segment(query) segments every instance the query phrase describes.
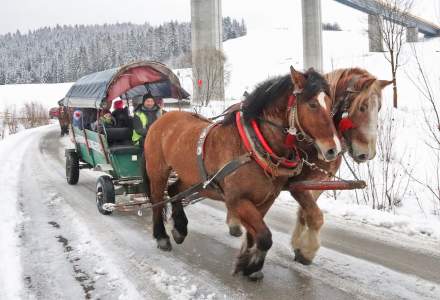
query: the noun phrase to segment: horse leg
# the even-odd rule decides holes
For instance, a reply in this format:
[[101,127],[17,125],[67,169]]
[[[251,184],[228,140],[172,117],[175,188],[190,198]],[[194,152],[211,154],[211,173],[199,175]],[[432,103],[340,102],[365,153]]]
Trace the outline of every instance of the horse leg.
[[300,244],[301,244],[301,238],[303,233],[306,228],[304,213],[303,209],[300,206],[297,211],[297,217],[295,226],[291,239],[292,248],[294,249],[298,249]]
[[[182,244],[185,239],[188,233],[187,228],[188,220],[184,211],[183,206],[180,200],[172,203],[172,216],[174,224],[173,228],[171,233],[172,233],[173,238],[177,244]],[[182,183],[178,180],[178,181],[174,183],[168,187],[168,193],[171,198],[176,195],[183,190]]]
[[164,222],[165,204],[159,204],[164,198],[164,192],[166,188],[170,171],[169,170],[160,159],[157,155],[154,159],[148,161],[146,168],[148,175],[150,188],[148,192],[150,193],[150,200],[153,205],[158,204],[153,209],[153,237],[156,239],[158,248],[165,251],[171,251],[172,248],[169,237],[164,226]]
[[316,200],[320,193],[317,195],[309,191],[304,192],[295,192],[291,194],[297,200],[301,207],[299,209],[295,228],[293,232],[291,241],[295,254],[295,260],[305,265],[311,264],[316,254],[320,247],[320,240],[319,236],[321,228],[324,222],[323,215],[320,209],[316,204]]
[[263,220],[264,213],[260,212],[250,200],[241,200],[235,207],[231,208],[233,214],[239,217],[241,223],[246,229],[246,238],[243,242],[241,250],[237,258],[233,274],[237,274],[241,272],[244,276],[248,276],[251,280],[257,280],[263,277],[262,270],[267,252],[272,247],[272,235],[269,229],[266,225]]
[[226,222],[229,228],[229,233],[231,236],[238,237],[242,235],[242,231],[240,222],[238,217],[234,216],[228,208],[227,213],[227,218]]

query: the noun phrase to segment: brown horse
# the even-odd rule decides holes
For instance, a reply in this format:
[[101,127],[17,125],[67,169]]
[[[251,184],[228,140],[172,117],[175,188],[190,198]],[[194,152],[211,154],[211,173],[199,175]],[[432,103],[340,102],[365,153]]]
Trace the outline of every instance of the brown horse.
[[[333,118],[350,156],[358,163],[373,159],[376,152],[376,145],[378,113],[381,107],[382,97],[382,89],[393,81],[379,80],[365,70],[357,68],[348,68],[334,71],[324,75],[330,86],[331,96],[335,100],[332,109]],[[324,222],[323,215],[316,202],[322,191],[291,191],[292,195],[300,205],[296,225],[292,235],[291,243],[295,253],[295,260],[305,264],[310,264],[315,256],[320,246],[319,233]],[[309,147],[308,149],[302,148],[306,151],[309,163],[314,163],[320,168],[335,175],[341,164],[341,158],[331,162],[327,162],[320,160],[315,149]],[[330,179],[328,175],[318,170],[313,170],[306,165],[300,174],[289,179],[289,183],[305,180],[326,180]],[[239,220],[228,213],[228,224],[231,235],[238,236],[241,232]],[[348,126],[342,126],[348,122]],[[284,188],[288,190],[288,185]]]
[[68,108],[63,106],[59,106],[58,111],[59,112],[58,117],[60,128],[60,135],[63,136],[66,134],[68,134],[68,126],[70,123],[70,119],[69,112]]
[[[303,133],[311,138],[319,153],[328,161],[336,159],[341,149],[336,130],[330,117],[332,100],[329,96],[328,84],[321,75],[310,69],[304,74],[291,69],[291,74],[266,81],[258,86],[243,103],[240,113],[245,121],[258,119],[261,123],[261,133],[278,156],[288,158],[293,151],[285,146],[286,134],[285,129],[300,128]],[[267,170],[263,170],[255,160],[252,160],[218,182],[219,189],[209,188],[203,191],[202,196],[224,201],[228,210],[237,217],[246,229],[247,233],[235,265],[235,273],[240,273],[251,278],[260,276],[266,254],[272,244],[271,232],[262,219],[288,180],[288,170],[279,167],[276,172],[269,175]],[[157,204],[162,202],[170,171],[174,170],[179,176],[177,183],[169,188],[170,197],[202,181],[197,165],[196,148],[201,133],[211,122],[189,112],[169,112],[155,122],[149,130],[144,146],[147,172],[149,176],[150,186],[149,194],[152,203]],[[228,162],[249,152],[245,147],[235,122],[236,112],[231,112],[222,124],[212,128],[204,145],[204,164],[208,174],[213,174]],[[162,250],[171,250],[171,243],[164,226],[163,213],[164,205],[159,205],[153,208],[153,235]],[[172,234],[176,243],[181,244],[187,235],[187,219],[180,202],[174,202],[172,216],[174,223]],[[296,94],[296,114],[292,114],[288,108],[292,94]]]
[[[377,79],[365,70],[357,68],[351,68],[334,71],[325,75],[330,85],[331,94],[335,101],[333,111],[335,124],[339,129],[349,155],[358,163],[373,159],[376,153],[376,146],[378,114],[381,107],[382,97],[382,89],[393,82]],[[316,202],[322,191],[294,191],[290,193],[300,204],[297,220],[292,236],[291,243],[295,253],[295,260],[303,264],[310,264],[315,256],[320,246],[319,233],[324,222],[323,215]],[[335,175],[341,164],[341,157],[332,162],[323,162],[318,159],[316,152],[312,148],[308,153],[309,161],[316,164],[322,169]],[[306,166],[300,175],[290,179],[290,182],[306,180],[327,180],[331,177],[319,170],[313,170]],[[348,122],[348,126],[343,126]]]

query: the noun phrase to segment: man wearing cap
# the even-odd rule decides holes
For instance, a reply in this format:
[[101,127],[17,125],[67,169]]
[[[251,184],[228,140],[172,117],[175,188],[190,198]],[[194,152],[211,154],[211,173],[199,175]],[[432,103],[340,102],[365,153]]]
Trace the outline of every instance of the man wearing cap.
[[134,145],[139,145],[143,148],[145,138],[149,128],[153,122],[154,122],[162,115],[162,111],[160,107],[156,104],[153,97],[150,92],[143,96],[143,100],[142,104],[137,107],[134,113],[133,124],[133,131],[132,140]]

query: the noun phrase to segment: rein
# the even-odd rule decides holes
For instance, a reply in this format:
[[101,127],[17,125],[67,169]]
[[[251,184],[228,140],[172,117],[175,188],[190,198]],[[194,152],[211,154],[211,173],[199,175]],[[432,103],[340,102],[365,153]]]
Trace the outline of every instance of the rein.
[[[359,78],[359,76],[354,76],[350,81],[345,91],[345,94],[342,100],[337,103],[334,107],[332,111],[331,116],[333,117],[340,113],[341,113],[341,117],[336,127],[342,137],[348,130],[353,129],[357,127],[349,115],[349,109],[351,105],[350,100],[350,96],[355,93],[359,93],[360,91],[355,90],[354,86],[356,82]],[[334,98],[336,98],[336,90],[334,93]],[[341,77],[338,77],[338,82]]]
[[257,118],[258,121],[266,123],[278,129],[287,135],[285,141],[285,145],[288,149],[293,148],[296,141],[302,142],[304,141],[310,144],[314,144],[314,139],[307,134],[303,129],[299,122],[297,121],[298,119],[296,103],[296,96],[300,93],[296,93],[289,96],[288,104],[287,108],[289,121],[289,127],[285,127],[277,124],[269,120],[261,118]]

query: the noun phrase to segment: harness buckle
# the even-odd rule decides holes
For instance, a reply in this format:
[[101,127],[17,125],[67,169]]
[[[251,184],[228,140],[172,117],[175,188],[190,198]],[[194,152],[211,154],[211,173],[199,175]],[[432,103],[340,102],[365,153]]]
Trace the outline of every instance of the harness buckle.
[[297,133],[297,129],[294,127],[288,127],[290,128],[286,129],[286,133],[292,135],[296,135]]

